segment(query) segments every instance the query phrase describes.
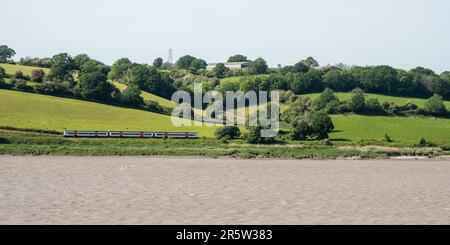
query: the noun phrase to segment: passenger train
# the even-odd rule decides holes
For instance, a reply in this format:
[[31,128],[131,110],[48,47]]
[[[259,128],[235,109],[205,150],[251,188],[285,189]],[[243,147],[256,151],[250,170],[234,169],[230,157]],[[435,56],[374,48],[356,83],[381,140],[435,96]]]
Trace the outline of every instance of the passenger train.
[[66,130],[63,134],[64,137],[85,138],[158,138],[165,139],[169,138],[188,139],[194,139],[198,138],[198,134],[194,132],[145,132],[139,131],[141,132],[125,131],[86,131],[70,130]]

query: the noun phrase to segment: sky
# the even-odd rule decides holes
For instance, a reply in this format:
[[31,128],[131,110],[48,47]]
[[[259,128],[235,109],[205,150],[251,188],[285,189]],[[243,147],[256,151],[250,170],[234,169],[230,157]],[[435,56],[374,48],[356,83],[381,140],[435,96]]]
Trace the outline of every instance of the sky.
[[15,59],[26,56],[49,57],[62,51],[74,55],[83,53],[111,65],[118,58],[127,57],[136,62],[150,63],[157,57],[167,58],[169,48],[173,49],[175,59],[186,54],[202,58],[209,62],[223,62],[231,55],[239,53],[246,55],[251,59],[262,57],[272,66],[293,64],[309,56],[315,57],[321,65],[343,63],[350,65],[390,65],[398,68],[409,69],[418,66],[428,67],[438,72],[450,70],[450,1],[446,0],[263,0],[145,0],[79,0],[75,1],[61,0],[16,0],[2,2],[2,24],[0,28],[0,44],[6,44],[17,52]]

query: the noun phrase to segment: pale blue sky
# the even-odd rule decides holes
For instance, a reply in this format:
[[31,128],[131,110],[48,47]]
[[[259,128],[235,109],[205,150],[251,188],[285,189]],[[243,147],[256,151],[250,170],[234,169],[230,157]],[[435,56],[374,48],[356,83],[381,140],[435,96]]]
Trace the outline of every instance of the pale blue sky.
[[64,51],[72,54],[86,53],[108,64],[121,57],[128,57],[134,61],[149,63],[158,56],[167,57],[167,50],[173,47],[175,58],[188,53],[211,62],[223,61],[232,54],[241,53],[252,59],[262,56],[271,66],[291,64],[308,56],[313,56],[322,64],[342,63],[365,65],[385,64],[407,69],[417,66],[425,66],[440,72],[450,69],[450,1],[446,0],[261,0],[229,0],[225,1],[203,0],[121,0],[79,0],[75,1],[55,0],[11,0],[2,2],[2,24],[0,28],[0,44],[7,44],[16,50],[17,58],[25,56],[48,56]]

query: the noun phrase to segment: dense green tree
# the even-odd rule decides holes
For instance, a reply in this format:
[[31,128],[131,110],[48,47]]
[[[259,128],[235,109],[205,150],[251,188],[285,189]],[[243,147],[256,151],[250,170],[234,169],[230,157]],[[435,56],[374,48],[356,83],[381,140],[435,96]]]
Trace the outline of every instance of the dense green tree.
[[241,135],[240,130],[238,127],[234,126],[224,126],[226,127],[221,127],[216,129],[215,134],[216,138],[221,139],[225,138],[229,139],[233,139],[237,138]]
[[301,61],[297,63],[293,66],[293,70],[291,71],[295,72],[304,73],[309,71],[310,67],[307,65],[302,61]]
[[206,61],[202,59],[194,59],[191,64],[189,69],[192,74],[197,74],[200,69],[205,69],[207,65]]
[[76,69],[77,67],[73,59],[69,54],[65,53],[61,53],[52,57],[51,61],[52,65],[50,68],[50,76],[57,79],[61,80],[65,80],[69,79],[70,76],[71,78],[72,71]]
[[214,68],[213,70],[215,77],[219,78],[223,78],[228,70],[230,69],[228,68],[222,63],[218,63]]
[[153,66],[157,68],[160,68],[161,67],[163,63],[163,59],[160,57],[156,58],[153,62]]
[[334,91],[328,88],[326,88],[321,94],[317,100],[315,101],[314,102],[314,108],[317,110],[321,110],[325,108],[330,102],[334,102],[335,101],[339,102],[339,99],[334,95]]
[[265,128],[261,126],[256,126],[254,127],[249,127],[246,139],[249,144],[267,144],[272,143],[274,142],[274,138],[268,137],[262,137],[261,134],[261,130],[263,130]]
[[44,80],[45,73],[44,70],[40,69],[33,69],[31,72],[31,81],[40,83],[41,82]]
[[77,55],[73,58],[73,59],[75,63],[78,70],[81,70],[81,67],[87,62],[91,60],[91,58],[86,54],[79,54]]
[[183,69],[190,69],[192,62],[197,59],[196,58],[192,56],[188,55],[185,55],[177,60],[176,65],[178,68]]
[[365,99],[363,91],[360,89],[354,89],[352,92],[351,98],[349,103],[350,107],[351,110],[355,113],[363,113],[365,110]]
[[292,134],[291,137],[293,140],[306,140],[308,136],[312,133],[312,130],[307,121],[301,120],[293,125],[293,127],[294,129]]
[[6,72],[4,68],[2,67],[0,67],[0,79],[7,77],[6,76]]
[[384,114],[384,110],[380,103],[379,102],[377,98],[369,98],[365,103],[365,111],[369,114],[373,115],[377,115]]
[[174,89],[172,80],[168,74],[162,74],[154,67],[141,64],[133,64],[124,77],[121,81],[129,85],[135,84],[141,89],[148,92],[161,96],[165,98],[170,98],[175,89]]
[[258,78],[250,78],[252,77],[241,80],[240,85],[240,90],[245,92],[252,91],[258,92],[259,88]]
[[322,91],[323,87],[322,77],[319,71],[315,70],[310,70],[309,72],[303,73],[294,74],[292,77],[291,87],[292,91],[296,94],[300,94],[316,92]]
[[280,119],[285,122],[289,124],[292,124],[298,121],[301,121],[306,114],[311,110],[310,108],[312,103],[310,98],[308,97],[303,97],[298,99],[289,106],[281,115]]
[[301,61],[301,63],[302,63],[308,67],[311,68],[320,66],[319,65],[319,64],[313,57],[310,57],[306,58],[307,59]]
[[92,60],[92,59],[83,63],[80,68],[80,72],[83,73],[92,73],[98,71],[99,71],[105,75],[105,76],[108,74],[109,70],[109,68],[104,64],[103,63],[96,60]]
[[253,74],[263,74],[267,73],[268,66],[266,61],[265,60],[261,58],[257,58],[256,60],[251,63],[249,67],[249,71]]
[[238,54],[236,55],[234,55],[230,57],[229,58],[227,61],[228,62],[247,62],[248,60],[247,56],[242,55]]
[[132,85],[128,85],[122,92],[122,103],[133,106],[139,106],[145,103],[142,97],[141,96],[141,91],[139,87],[137,85],[131,84]]
[[123,79],[129,68],[131,67],[132,63],[128,58],[120,58],[113,64],[109,73],[108,74],[108,78],[112,80],[118,80]]
[[357,86],[356,82],[354,78],[349,72],[345,71],[335,70],[331,70],[326,73],[323,77],[323,82],[325,87],[329,87],[335,91],[344,92],[350,91]]
[[312,134],[316,135],[318,139],[324,139],[328,138],[328,134],[334,129],[334,126],[328,114],[322,111],[314,111],[309,114],[308,120],[312,133]]
[[0,45],[0,63],[6,63],[9,59],[15,55],[15,51],[7,46],[8,45]]
[[85,73],[81,73],[79,81],[80,91],[82,96],[91,99],[103,101],[107,101],[111,100],[111,95],[114,90],[113,85],[107,82],[107,78],[105,74],[99,71],[95,71],[93,72]]
[[432,115],[437,115],[435,116],[444,115],[447,113],[445,105],[444,105],[442,97],[436,94],[435,94],[428,100],[427,101],[424,108],[426,112]]

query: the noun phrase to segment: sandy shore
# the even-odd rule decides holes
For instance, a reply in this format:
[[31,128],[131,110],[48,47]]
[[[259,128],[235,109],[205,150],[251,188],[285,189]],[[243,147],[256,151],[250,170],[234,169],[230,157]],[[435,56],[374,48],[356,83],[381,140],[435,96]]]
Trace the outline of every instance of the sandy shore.
[[326,161],[304,160],[269,160],[213,159],[189,157],[69,157],[48,156],[34,157],[0,156],[0,224],[450,224],[450,161],[438,160],[340,160]]

